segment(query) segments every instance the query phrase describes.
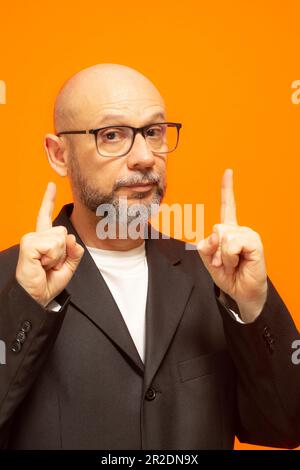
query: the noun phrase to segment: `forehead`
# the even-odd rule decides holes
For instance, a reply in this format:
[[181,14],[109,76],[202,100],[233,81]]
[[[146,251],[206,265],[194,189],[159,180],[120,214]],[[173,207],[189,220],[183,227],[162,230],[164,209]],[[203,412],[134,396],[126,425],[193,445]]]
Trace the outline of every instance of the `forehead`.
[[165,116],[165,106],[164,101],[160,94],[154,85],[145,77],[135,73],[109,73],[91,74],[79,78],[72,82],[66,97],[67,104],[66,108],[70,111],[70,116],[73,122],[77,126],[84,126],[84,128],[93,128],[105,124],[117,124],[116,120],[120,123],[127,123],[133,126],[141,126],[143,121],[148,121],[154,115],[160,114],[161,116]]
[[103,125],[118,124],[126,124],[134,126],[140,126],[148,124],[155,120],[157,122],[166,119],[166,111],[163,104],[156,100],[145,100],[125,100],[106,103],[98,107],[94,106],[89,114],[87,124],[92,127],[95,126],[99,127]]

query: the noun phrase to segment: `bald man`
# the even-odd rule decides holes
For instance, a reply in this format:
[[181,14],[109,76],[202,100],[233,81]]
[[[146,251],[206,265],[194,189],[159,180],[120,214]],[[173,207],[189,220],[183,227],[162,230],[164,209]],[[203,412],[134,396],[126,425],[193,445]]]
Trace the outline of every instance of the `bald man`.
[[[0,336],[6,347],[6,364],[0,365],[0,443],[5,449],[232,449],[235,435],[242,441],[276,447],[296,447],[300,441],[300,373],[291,360],[293,342],[299,335],[287,309],[267,275],[262,242],[258,234],[249,228],[238,225],[231,170],[225,170],[222,181],[220,220],[209,237],[198,244],[198,250],[188,250],[182,241],[148,236],[150,229],[148,221],[153,205],[159,205],[166,191],[166,156],[177,147],[181,124],[168,121],[164,101],[155,87],[147,78],[131,68],[113,64],[101,64],[79,72],[62,87],[55,104],[55,134],[45,135],[45,147],[50,165],[60,176],[69,178],[74,202],[65,206],[53,222],[56,186],[49,182],[42,201],[35,231],[23,236],[19,245],[0,253]],[[106,228],[117,227],[115,236],[107,236],[99,229],[111,207],[114,215],[106,220]],[[132,213],[134,207],[145,215],[138,219],[139,233],[134,237],[129,229],[130,222],[137,220],[138,212]],[[121,202],[125,199],[127,204],[124,219]]]

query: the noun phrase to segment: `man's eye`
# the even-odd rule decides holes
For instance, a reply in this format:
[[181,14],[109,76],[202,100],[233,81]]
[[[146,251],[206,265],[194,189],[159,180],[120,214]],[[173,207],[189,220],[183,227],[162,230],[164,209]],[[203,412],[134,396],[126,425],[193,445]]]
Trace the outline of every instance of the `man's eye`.
[[156,128],[151,128],[147,130],[147,136],[150,137],[157,137],[161,135],[162,131],[163,130],[159,127],[154,127]]
[[108,130],[101,133],[100,134],[99,136],[102,142],[116,142],[122,140],[124,137],[124,132],[120,131],[122,130],[115,129],[113,130]]
[[110,132],[106,134],[103,137],[108,140],[115,140],[117,137],[117,133],[115,132]]

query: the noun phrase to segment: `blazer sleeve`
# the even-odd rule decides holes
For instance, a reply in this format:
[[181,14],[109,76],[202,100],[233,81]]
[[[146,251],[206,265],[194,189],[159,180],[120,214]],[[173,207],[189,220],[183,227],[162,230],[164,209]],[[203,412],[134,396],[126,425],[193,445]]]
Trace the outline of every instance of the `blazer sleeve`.
[[253,323],[245,324],[239,323],[229,315],[226,307],[217,299],[218,304],[223,320],[225,335],[229,349],[237,370],[237,412],[238,418],[236,434],[240,441],[265,446],[284,448],[294,448],[300,444],[300,365],[293,364],[292,357],[292,343],[300,338],[299,334],[286,306],[268,277],[268,292],[266,302],[261,313]]
[[69,302],[69,295],[65,290],[57,298],[62,308],[57,312],[48,310],[36,302],[21,286],[13,275],[0,291],[0,338],[5,347],[5,361],[0,366],[0,448],[5,448],[9,437],[9,430],[13,420],[14,413],[30,389],[47,357],[48,353],[56,338],[64,318]]

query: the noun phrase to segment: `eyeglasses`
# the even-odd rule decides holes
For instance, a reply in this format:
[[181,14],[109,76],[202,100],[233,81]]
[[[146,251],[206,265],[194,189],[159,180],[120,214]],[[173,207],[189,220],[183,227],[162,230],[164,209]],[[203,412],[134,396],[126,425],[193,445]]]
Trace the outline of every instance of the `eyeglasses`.
[[96,147],[99,154],[104,157],[121,157],[126,155],[131,149],[134,143],[135,137],[139,133],[144,137],[151,151],[155,153],[162,154],[173,152],[177,147],[179,139],[179,134],[182,124],[170,122],[163,122],[151,124],[140,128],[128,126],[110,126],[88,130],[63,131],[56,134],[58,136],[69,134],[93,134],[95,137]]

